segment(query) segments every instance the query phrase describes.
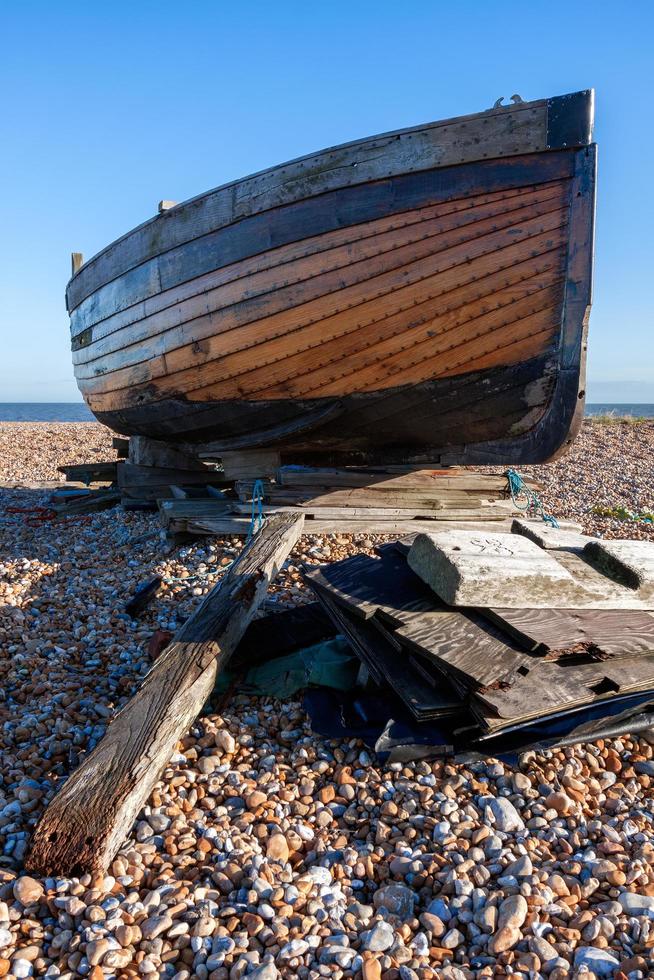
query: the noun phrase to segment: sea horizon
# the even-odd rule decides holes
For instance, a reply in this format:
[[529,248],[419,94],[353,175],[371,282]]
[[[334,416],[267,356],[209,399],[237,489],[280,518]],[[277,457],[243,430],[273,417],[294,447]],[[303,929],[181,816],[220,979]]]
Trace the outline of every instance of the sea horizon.
[[[84,402],[26,402],[0,402],[0,422],[92,422],[96,419]],[[643,418],[654,418],[654,403],[616,402],[604,403],[590,402],[585,405],[585,416],[612,415],[618,417]]]
[[84,402],[29,402],[14,402],[0,403],[0,422],[92,422],[97,420]]

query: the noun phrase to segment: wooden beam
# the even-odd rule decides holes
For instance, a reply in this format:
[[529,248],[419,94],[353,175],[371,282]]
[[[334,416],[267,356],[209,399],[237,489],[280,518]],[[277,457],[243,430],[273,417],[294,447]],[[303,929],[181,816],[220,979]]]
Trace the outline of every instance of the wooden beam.
[[113,447],[116,451],[119,459],[127,459],[129,452],[129,439],[122,437],[113,437],[112,442]]
[[70,500],[63,500],[54,504],[54,508],[59,517],[88,514],[116,506],[120,503],[121,496],[119,491],[108,488],[102,488],[91,491],[87,494],[77,496]]
[[[301,487],[334,490],[338,488],[362,488],[386,491],[428,489],[437,495],[443,490],[484,493],[496,496],[507,491],[507,476],[494,474],[476,473],[456,468],[444,469],[406,466],[352,467],[348,469],[331,468],[282,466],[277,475],[278,482],[281,486],[297,488]],[[540,489],[534,480],[528,479],[524,482],[534,489]]]
[[159,498],[171,497],[169,486],[205,486],[209,483],[221,483],[222,474],[209,470],[187,470],[169,467],[144,466],[121,460],[117,466],[117,481],[124,498],[133,498],[154,501]]
[[164,199],[159,201],[158,206],[158,213],[162,213],[175,207],[178,202]]
[[31,870],[48,875],[79,876],[84,873],[102,873],[114,857],[174,751],[177,741],[185,734],[201,710],[214,685],[215,679],[232,654],[273,580],[302,532],[303,517],[283,516],[272,518],[247,546],[237,562],[188,619],[146,677],[141,688],[115,718],[103,739],[70,777],[44,813],[35,831],[27,864]]
[[280,464],[280,456],[278,452],[266,449],[220,453],[219,457],[208,453],[200,452],[199,456],[205,460],[221,458],[225,479],[229,480],[258,479],[273,476]]
[[[370,518],[364,519],[346,519],[305,517],[304,534],[379,534],[399,536],[408,536],[423,532],[435,531],[435,522],[430,519],[382,520]],[[168,528],[170,533],[184,532],[199,536],[248,534],[251,523],[250,517],[226,514],[220,517],[170,520]],[[468,529],[476,533],[499,530],[508,532],[510,528],[509,522],[500,515],[482,513],[483,517],[479,519],[451,512],[439,512],[439,520],[436,525],[436,530],[451,529]]]
[[215,468],[200,461],[192,449],[141,436],[132,436],[129,441],[129,454],[128,459],[131,464],[150,467],[200,471],[215,475]]
[[77,252],[71,252],[71,275],[74,276],[79,270],[82,266],[84,262],[84,258],[83,253]]
[[117,461],[111,461],[93,462],[78,464],[68,464],[57,467],[57,471],[63,474],[67,481],[80,481],[88,485],[95,482],[111,483],[115,483],[117,479]]

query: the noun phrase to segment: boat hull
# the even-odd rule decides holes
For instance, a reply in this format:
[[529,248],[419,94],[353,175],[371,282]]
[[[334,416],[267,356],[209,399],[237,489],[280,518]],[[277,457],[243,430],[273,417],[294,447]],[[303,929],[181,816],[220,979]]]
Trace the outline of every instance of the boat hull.
[[[236,221],[218,210],[208,231],[204,199],[202,233],[181,242],[190,219],[153,241],[155,225],[85,266],[69,286],[73,358],[79,386],[96,417],[117,431],[173,441],[212,443],[217,450],[266,446],[310,453],[351,453],[362,459],[440,458],[452,462],[527,462],[550,458],[572,439],[583,407],[583,370],[590,295],[596,148],[572,144],[487,159],[483,158],[414,170],[401,158],[394,174],[322,191],[309,174],[303,188],[286,189],[287,203],[272,203],[264,196]],[[506,117],[483,113],[492,122],[506,127]]]

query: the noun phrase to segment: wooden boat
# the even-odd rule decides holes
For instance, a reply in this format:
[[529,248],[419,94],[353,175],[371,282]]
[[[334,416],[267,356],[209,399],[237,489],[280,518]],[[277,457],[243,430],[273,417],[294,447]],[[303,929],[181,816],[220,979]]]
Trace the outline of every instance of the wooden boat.
[[75,376],[86,401],[96,417],[116,431],[170,441],[201,442],[226,451],[262,447],[385,462],[427,459],[444,463],[531,462],[548,459],[573,439],[582,412],[586,334],[590,308],[596,148],[592,142],[593,92],[585,91],[545,100],[497,105],[489,111],[398,131],[325,150],[223,186],[166,210],[122,237],[78,268],[67,286]]

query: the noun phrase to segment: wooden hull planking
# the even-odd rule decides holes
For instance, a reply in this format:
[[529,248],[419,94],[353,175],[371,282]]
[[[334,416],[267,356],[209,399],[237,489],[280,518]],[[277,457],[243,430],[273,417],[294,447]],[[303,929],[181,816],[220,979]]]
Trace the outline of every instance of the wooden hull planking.
[[[362,459],[440,458],[452,462],[536,461],[551,457],[573,437],[583,404],[585,337],[590,301],[596,148],[590,142],[590,92],[543,103],[527,103],[431,126],[326,151],[325,170],[301,176],[296,162],[182,204],[123,238],[81,268],[68,286],[74,368],[80,390],[95,415],[117,431],[160,439],[205,442],[228,449],[267,446],[312,452],[355,453]],[[353,177],[344,162],[354,156],[364,170]],[[467,133],[467,142],[438,144],[448,136]],[[340,178],[327,165],[341,159]]]

